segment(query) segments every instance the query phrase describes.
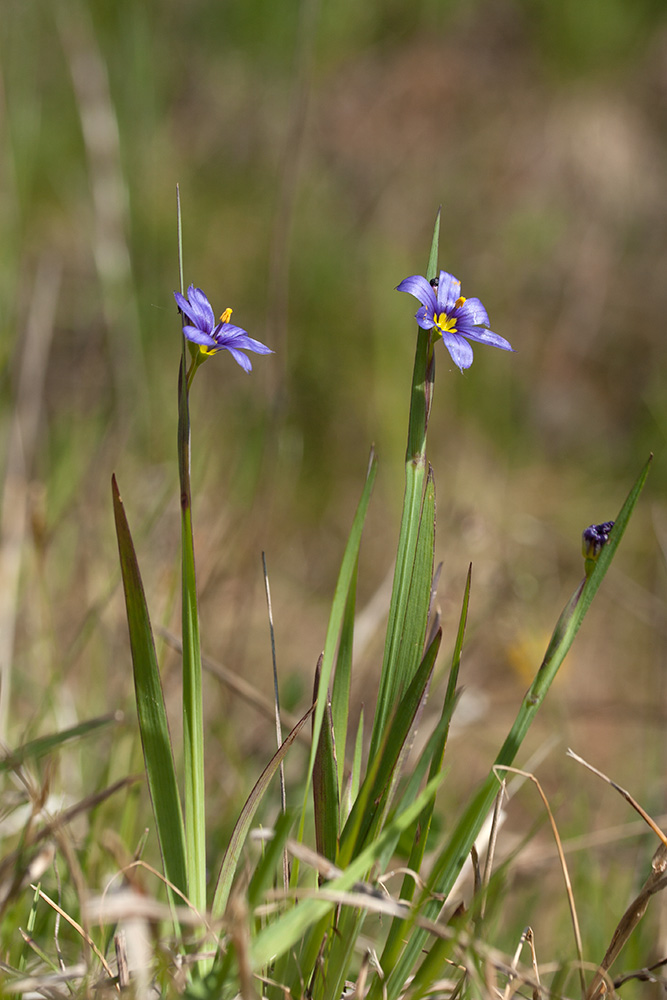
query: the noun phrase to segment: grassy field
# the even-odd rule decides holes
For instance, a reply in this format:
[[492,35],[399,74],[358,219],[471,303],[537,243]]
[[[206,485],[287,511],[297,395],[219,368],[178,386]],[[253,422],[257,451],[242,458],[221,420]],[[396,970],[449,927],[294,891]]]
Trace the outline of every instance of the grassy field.
[[[367,748],[377,691],[403,494],[416,302],[393,291],[408,274],[424,274],[436,211],[442,206],[439,265],[462,279],[464,295],[479,296],[515,354],[476,348],[474,366],[461,374],[439,344],[428,454],[435,476],[442,648],[412,760],[438,719],[470,560],[473,576],[460,685],[426,864],[489,769],[545,652],[556,619],[583,574],[581,530],[614,517],[652,451],[652,472],[614,563],[516,763],[536,774],[549,800],[568,853],[587,961],[600,961],[623,911],[647,877],[658,840],[617,793],[564,755],[568,745],[627,789],[658,822],[667,809],[664,771],[667,508],[665,333],[667,254],[667,14],[659,0],[380,2],[105,2],[4,0],[0,33],[1,327],[0,736],[8,753],[29,741],[110,713],[116,721],[18,769],[3,764],[0,830],[3,915],[0,960],[13,970],[41,970],[40,953],[55,959],[53,913],[33,906],[30,881],[73,910],[86,889],[98,893],[146,839],[142,857],[161,866],[144,779],[125,786],[44,841],[44,869],[23,880],[20,849],[27,830],[143,768],[110,485],[115,472],[130,521],[156,637],[174,746],[181,741],[179,487],[176,444],[181,337],[172,292],[179,287],[175,185],[181,188],[185,282],[205,289],[218,313],[232,305],[236,322],[276,354],[254,358],[250,379],[224,355],[204,365],[191,398],[193,515],[203,653],[258,691],[270,708],[265,714],[212,672],[204,674],[207,849],[217,868],[244,800],[275,748],[271,654],[261,554],[269,569],[282,709],[299,717],[308,708],[341,560],[374,443],[379,462],[360,555],[350,730],[365,705]],[[483,934],[484,943],[511,957],[527,924],[533,929],[541,969],[576,958],[555,845],[536,788],[525,782],[507,803]],[[640,969],[667,956],[664,901],[657,894],[613,971]],[[305,741],[285,758],[288,798],[299,806],[308,754]],[[61,927],[64,965],[80,960],[80,936]],[[280,804],[275,780],[256,820],[271,827]],[[632,981],[619,989],[623,997],[653,996],[654,986]],[[20,938],[33,913],[36,953]],[[144,891],[159,896],[158,882],[145,877]],[[578,980],[554,987],[577,996]],[[369,918],[368,938],[387,932]]]

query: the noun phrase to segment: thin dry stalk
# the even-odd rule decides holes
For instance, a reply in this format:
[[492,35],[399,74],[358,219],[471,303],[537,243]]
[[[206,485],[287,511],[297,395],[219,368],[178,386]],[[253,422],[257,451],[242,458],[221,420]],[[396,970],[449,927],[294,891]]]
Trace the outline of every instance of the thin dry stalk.
[[628,791],[569,749],[567,754],[580,763],[615,789],[632,807],[657,836],[661,842],[652,859],[652,870],[637,896],[626,910],[616,928],[606,953],[585,995],[586,1000],[597,1000],[609,992],[609,984],[608,971],[646,911],[650,897],[667,886],[667,837],[657,824],[639,804]]
[[42,411],[43,390],[53,332],[61,275],[60,264],[46,255],[40,260],[35,276],[30,308],[25,330],[20,340],[21,354],[16,397],[9,430],[8,446],[0,515],[0,741],[6,741],[10,701],[15,632],[19,600],[19,582],[28,520],[29,486]]
[[[249,683],[225,666],[204,655],[202,659],[202,664],[205,670],[214,676],[256,709],[266,718],[272,721],[276,720],[274,703],[265,698],[256,687]],[[174,634],[164,627],[156,625],[155,630],[177,654],[182,654],[182,643]],[[289,729],[294,729],[300,719],[292,713],[283,709],[281,713],[281,719]],[[301,740],[310,744],[310,739],[305,730],[298,735]]]
[[82,939],[99,960],[106,973],[113,979],[114,974],[103,955],[97,947],[89,934],[85,931],[83,927],[79,924],[38,886],[33,884],[31,888],[38,893],[40,897],[60,915],[80,935]]
[[660,827],[632,796],[628,791],[586,761],[569,748],[567,754],[606,782],[618,792],[619,792],[657,836],[665,847],[667,847],[667,837]]
[[538,780],[534,775],[512,767],[505,767],[501,770],[518,774],[532,781],[535,785],[546,809],[556,845],[566,889],[578,959],[578,968],[582,993],[585,994],[586,986],[583,965],[583,949],[577,913],[568,869],[562,844],[555,821],[546,796]]

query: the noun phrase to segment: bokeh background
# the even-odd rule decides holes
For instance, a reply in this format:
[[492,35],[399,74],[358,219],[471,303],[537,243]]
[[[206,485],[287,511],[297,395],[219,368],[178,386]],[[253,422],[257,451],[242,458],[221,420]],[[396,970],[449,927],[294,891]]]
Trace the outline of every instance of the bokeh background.
[[[445,670],[469,560],[474,564],[470,621],[462,671],[465,688],[443,800],[443,826],[494,757],[563,605],[583,573],[579,536],[586,525],[613,517],[651,450],[655,464],[636,516],[528,745],[566,834],[591,834],[634,820],[626,804],[563,756],[569,744],[628,787],[655,816],[665,810],[665,669],[667,197],[667,11],[662,0],[287,0],[3,1],[0,31],[0,264],[2,503],[0,655],[6,679],[2,737],[10,744],[105,711],[125,709],[126,723],[63,767],[53,786],[72,798],[138,765],[131,671],[108,486],[115,470],[133,530],[155,624],[178,632],[178,497],[175,444],[179,322],[171,293],[178,285],[175,191],[180,184],[186,281],[204,288],[218,313],[232,305],[236,322],[276,351],[248,377],[222,354],[199,371],[192,397],[194,510],[205,653],[271,697],[271,663],[261,558],[265,550],[270,577],[283,705],[294,712],[306,708],[343,548],[373,442],[381,467],[362,549],[355,700],[372,713],[400,510],[416,302],[393,291],[402,277],[424,271],[436,212],[442,206],[440,263],[486,304],[494,329],[512,342],[515,354],[478,348],[473,367],[462,375],[440,349],[428,453],[436,476]],[[209,791],[221,817],[210,838],[216,851],[272,746],[272,724],[211,676],[207,680]],[[634,884],[643,880],[654,844],[637,836],[583,854],[580,876],[597,902],[609,871],[626,870],[591,926],[593,949],[602,950]],[[509,808],[507,839],[525,834],[543,816],[536,795],[524,789]],[[161,653],[174,733],[178,734],[179,659],[167,643]],[[523,903],[523,921],[550,926],[551,910]],[[524,888],[538,899],[544,883],[527,863]]]

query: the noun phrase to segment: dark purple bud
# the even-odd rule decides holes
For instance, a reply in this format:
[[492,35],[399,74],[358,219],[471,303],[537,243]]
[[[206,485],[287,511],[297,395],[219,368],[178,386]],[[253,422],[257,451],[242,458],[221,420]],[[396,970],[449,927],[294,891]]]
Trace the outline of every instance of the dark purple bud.
[[430,280],[430,284],[433,288],[437,288],[439,284],[439,277],[435,277]]
[[595,525],[591,525],[584,530],[582,534],[582,553],[587,560],[596,560],[603,546],[607,543],[610,532],[614,525],[613,520]]

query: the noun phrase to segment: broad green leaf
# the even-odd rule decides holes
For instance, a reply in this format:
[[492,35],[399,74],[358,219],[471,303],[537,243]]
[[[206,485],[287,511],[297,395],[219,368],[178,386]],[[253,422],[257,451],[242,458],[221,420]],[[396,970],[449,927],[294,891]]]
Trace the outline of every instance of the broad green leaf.
[[130,639],[139,725],[149,788],[166,878],[183,893],[187,895],[186,855],[184,825],[164,699],[150,621],[138,564],[124,508],[114,475],[112,479],[113,505]]

